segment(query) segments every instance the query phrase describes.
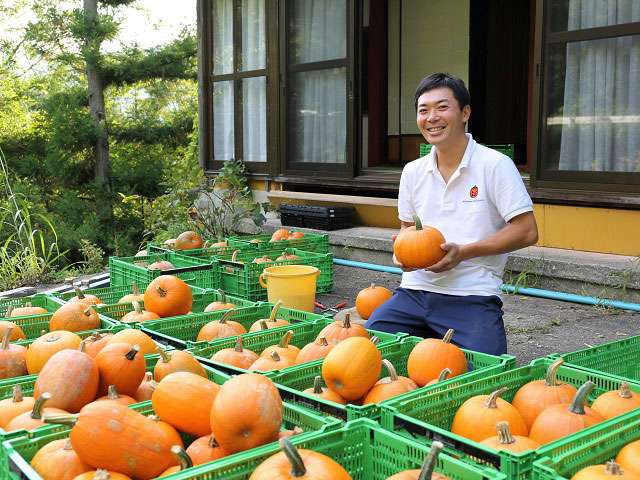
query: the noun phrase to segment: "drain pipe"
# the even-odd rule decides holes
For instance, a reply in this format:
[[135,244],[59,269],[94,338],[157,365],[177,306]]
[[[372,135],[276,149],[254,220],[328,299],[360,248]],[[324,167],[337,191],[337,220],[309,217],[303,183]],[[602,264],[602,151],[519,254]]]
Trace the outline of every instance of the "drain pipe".
[[[594,297],[574,294],[527,287],[518,287],[508,284],[502,284],[501,288],[503,292],[512,293],[536,297],[588,305],[592,305],[625,310],[640,312],[640,304],[608,299],[602,299]],[[333,263],[339,265],[354,267],[395,274],[402,274],[403,272],[400,268],[355,261],[334,258]]]

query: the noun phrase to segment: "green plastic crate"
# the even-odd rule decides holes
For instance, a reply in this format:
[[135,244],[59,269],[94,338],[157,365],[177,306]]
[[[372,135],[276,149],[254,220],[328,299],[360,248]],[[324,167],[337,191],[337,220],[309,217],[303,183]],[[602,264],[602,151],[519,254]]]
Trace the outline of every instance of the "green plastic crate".
[[[316,291],[321,294],[333,291],[333,255],[329,253],[323,254],[310,252],[292,248],[287,249],[268,252],[264,251],[259,254],[252,252],[242,252],[238,254],[235,261],[231,261],[231,257],[225,258],[219,256],[216,265],[221,287],[224,291],[253,301],[267,300],[267,289],[262,287],[259,282],[259,277],[265,268],[274,266],[287,265],[307,265],[317,267],[320,271],[317,281]],[[266,253],[270,253],[270,258],[275,261],[262,263],[252,263],[253,259]],[[276,261],[274,260],[284,252],[297,255],[299,259]]]
[[[247,334],[242,337],[243,347],[259,354],[266,348],[272,345],[276,345],[287,331],[291,330],[294,334],[289,344],[301,348],[315,340],[322,329],[333,321],[329,319],[321,319],[313,323],[304,323]],[[186,350],[195,355],[202,363],[207,364],[218,370],[233,374],[243,373],[247,370],[229,365],[215,362],[210,359],[214,353],[226,348],[233,348],[236,342],[236,338],[227,338],[209,342],[201,342]],[[371,330],[371,335],[376,335],[380,340],[382,345],[397,342],[404,336]],[[298,367],[290,367],[281,370],[261,371],[260,373],[270,377],[280,373],[284,373]]]
[[[49,332],[49,325],[53,313],[47,313],[49,314],[44,314],[29,316],[14,317],[9,320],[22,328],[27,340],[31,341],[41,336],[43,331]],[[110,328],[116,324],[107,317],[98,313],[100,320],[100,329]],[[58,308],[61,306],[58,303]]]
[[640,410],[637,409],[629,413],[599,424],[586,431],[580,432],[574,435],[571,441],[564,442],[555,448],[540,448],[542,458],[534,463],[532,480],[568,480],[581,469],[592,465],[603,464],[614,458],[621,449],[629,443],[640,440]]
[[[500,397],[510,402],[519,388],[530,381],[545,378],[547,368],[552,361],[548,359],[533,362],[529,365],[473,381],[463,382],[439,392],[411,392],[396,400],[389,400],[382,409],[381,424],[386,428],[422,441],[436,438],[445,444],[447,451],[476,462],[492,465],[512,479],[516,480],[529,478],[533,468],[533,462],[541,457],[541,452],[575,440],[575,434],[558,440],[538,449],[522,453],[500,452],[448,431],[459,407],[472,396],[489,394],[501,387],[507,387],[508,391]],[[588,380],[596,383],[589,399],[590,403],[598,396],[605,392],[619,389],[619,381],[605,375],[593,374],[562,365],[559,369],[557,377],[560,382],[568,383],[578,387]],[[640,392],[640,384],[631,382],[630,386],[633,391]]]
[[[134,282],[139,285],[147,285],[160,275],[173,275],[177,276],[190,285],[207,289],[214,289],[219,288],[219,279],[216,271],[213,267],[213,261],[206,261],[170,252],[157,255],[134,257],[109,257],[110,286],[129,286]],[[170,270],[150,270],[144,265],[153,263],[158,260],[166,260],[172,263],[175,268]]]
[[[207,323],[214,320],[218,320],[224,315],[224,311],[198,313],[145,322],[140,325],[142,330],[161,343],[171,345],[181,349],[195,346],[197,336],[201,328]],[[274,305],[266,303],[259,303],[252,307],[244,307],[238,308],[231,319],[242,324],[248,330],[255,321],[264,318],[268,318]],[[282,307],[278,312],[278,318],[282,318],[292,323],[311,322],[326,318],[320,315]]]
[[35,294],[37,295],[23,297],[11,298],[0,298],[0,318],[4,318],[9,307],[13,307],[15,308],[28,306],[29,305],[33,307],[40,307],[44,308],[50,312],[53,312],[59,308],[59,303],[48,295],[42,294]]
[[562,356],[566,365],[593,373],[607,374],[621,381],[640,382],[640,335],[615,341],[565,354],[554,354],[549,357],[555,359]]
[[[302,391],[313,386],[314,378],[321,374],[323,361],[319,360],[284,370],[271,378],[281,387],[281,395],[292,403],[297,403],[312,409],[317,410],[344,420],[352,420],[363,417],[375,419],[381,415],[381,407],[391,400],[377,404],[363,405],[348,404],[344,405],[318,398]],[[463,350],[472,370],[467,373],[439,383],[435,385],[423,387],[416,391],[425,392],[443,391],[463,382],[486,377],[488,375],[505,371],[515,366],[515,357],[507,355],[496,356],[467,350]],[[407,376],[407,361],[410,353],[413,349],[422,339],[418,337],[405,337],[394,343],[380,344],[379,348],[383,359],[389,360],[395,367],[398,375]],[[383,367],[379,378],[388,377],[388,372]],[[395,398],[404,398],[407,393]]]
[[[270,242],[272,234],[265,234],[242,236],[232,236],[227,239],[230,246],[242,247],[253,246],[259,251],[275,249],[281,251],[287,248],[297,248],[301,250],[320,253],[330,253],[329,238],[327,234],[304,233],[304,237],[300,239],[285,240]],[[283,226],[291,232],[299,230]],[[260,243],[250,243],[253,241]]]
[[[514,144],[490,144],[488,145],[484,145],[490,148],[496,150],[514,160],[515,148]],[[430,153],[432,146],[431,144],[420,144],[419,149],[419,156],[421,157],[426,155]]]
[[180,250],[174,250],[163,246],[152,244],[147,244],[147,251],[150,255],[171,252],[177,253],[188,256],[193,257],[210,259],[210,258],[218,256],[231,255],[235,250],[248,251],[257,251],[256,243],[238,244],[237,241],[234,245],[230,245],[217,247],[206,247],[194,249]]

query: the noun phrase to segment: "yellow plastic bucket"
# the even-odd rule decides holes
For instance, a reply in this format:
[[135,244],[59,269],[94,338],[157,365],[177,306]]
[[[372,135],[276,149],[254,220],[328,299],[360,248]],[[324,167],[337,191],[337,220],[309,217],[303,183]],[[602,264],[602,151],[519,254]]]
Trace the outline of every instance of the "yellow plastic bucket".
[[280,300],[283,302],[283,306],[304,311],[313,312],[316,292],[316,282],[321,270],[313,266],[299,265],[285,265],[265,268],[259,278],[259,281],[262,287],[267,289],[268,297],[268,302],[274,303]]

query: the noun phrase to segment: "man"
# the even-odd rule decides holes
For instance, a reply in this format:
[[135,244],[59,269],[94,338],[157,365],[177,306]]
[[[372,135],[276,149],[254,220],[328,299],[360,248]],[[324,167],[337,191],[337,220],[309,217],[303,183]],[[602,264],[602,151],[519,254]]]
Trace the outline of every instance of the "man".
[[[377,309],[365,324],[367,328],[390,332],[404,332],[422,337],[442,337],[449,328],[455,329],[453,342],[467,349],[499,355],[507,352],[506,338],[502,316],[502,303],[498,295],[508,252],[536,243],[538,236],[532,203],[518,171],[510,158],[475,142],[470,134],[464,132],[471,113],[469,93],[462,80],[447,74],[437,73],[423,79],[417,88],[415,99],[418,127],[424,137],[433,147],[430,154],[406,165],[401,176],[398,200],[399,217],[402,229],[414,225],[413,214],[417,215],[423,224],[435,227],[441,231],[446,241],[441,247],[446,253],[443,259],[428,269],[414,270],[404,269],[401,284],[391,299]],[[402,267],[394,256],[394,263]]]

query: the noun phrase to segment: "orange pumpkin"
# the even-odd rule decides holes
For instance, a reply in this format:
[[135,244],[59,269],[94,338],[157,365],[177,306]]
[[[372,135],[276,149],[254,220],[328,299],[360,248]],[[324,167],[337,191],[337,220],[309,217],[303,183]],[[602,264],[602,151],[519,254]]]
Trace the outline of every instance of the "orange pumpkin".
[[134,301],[141,302],[145,299],[142,293],[140,293],[139,289],[136,283],[132,282],[131,288],[132,292],[131,294],[127,294],[120,298],[117,303],[122,304],[132,303]]
[[236,310],[229,310],[218,320],[211,321],[202,326],[198,334],[196,341],[208,341],[240,335],[247,332],[244,326],[238,322],[229,320],[236,314]]
[[328,343],[326,337],[322,336],[312,342],[306,345],[299,352],[295,360],[295,364],[300,364],[316,360],[325,358],[327,355],[335,345]]
[[160,473],[159,477],[163,477],[168,476],[186,469],[192,467],[193,463],[191,459],[184,449],[184,448],[178,445],[171,446],[171,451],[176,457],[179,462],[179,465],[170,467],[161,474]]
[[82,302],[70,302],[63,305],[56,311],[51,316],[49,328],[51,331],[60,330],[64,330],[74,332],[91,330],[100,328],[100,319],[94,308]]
[[153,378],[153,374],[150,372],[145,372],[145,377],[134,394],[134,397],[138,403],[139,402],[150,400],[157,386],[157,382]]
[[154,368],[154,377],[158,382],[168,375],[175,372],[190,372],[205,378],[208,378],[204,368],[193,355],[189,352],[178,350],[168,352],[163,349],[159,349],[160,356]]
[[607,419],[618,416],[640,407],[640,394],[631,391],[627,382],[622,382],[618,391],[614,391],[606,392],[599,396],[593,403],[591,408]]
[[148,286],[144,294],[144,303],[146,309],[157,314],[161,317],[168,317],[186,314],[191,310],[193,298],[191,288],[184,281],[177,277],[170,275],[161,275],[153,280]]
[[386,368],[390,375],[381,379],[373,386],[366,395],[362,403],[363,405],[381,402],[388,399],[416,389],[417,387],[414,381],[409,378],[397,375],[396,370],[389,360],[383,358],[382,363]]
[[618,480],[637,480],[638,476],[633,472],[627,471],[614,461],[612,460],[603,465],[595,465],[583,468],[570,478],[573,480],[599,480],[597,479],[609,480],[613,479]]
[[276,230],[272,235],[270,241],[273,242],[278,241],[287,240],[289,236],[289,230],[284,228],[283,228]]
[[296,260],[300,258],[299,256],[285,251],[280,256],[276,258],[276,261]]
[[539,443],[527,437],[518,435],[512,435],[508,422],[498,422],[496,426],[499,435],[484,439],[480,443],[494,449],[515,452],[522,452],[530,450],[534,450],[541,446]]
[[277,351],[272,351],[270,356],[260,356],[249,368],[249,370],[258,371],[263,371],[279,370],[290,367],[294,365],[294,361],[288,356],[280,356]]
[[382,366],[382,359],[379,351],[371,340],[360,337],[351,337],[337,344],[324,359],[322,367],[322,375],[326,385],[347,400],[355,400],[364,396],[379,379]]
[[175,267],[171,262],[164,260],[158,260],[147,266],[148,270],[156,270],[167,271],[175,269]]
[[23,346],[10,343],[9,339],[12,332],[12,328],[8,328],[4,333],[0,347],[0,379],[3,379],[26,375],[27,371],[26,359],[27,349]]
[[35,401],[33,397],[25,397],[19,384],[13,387],[12,397],[0,401],[0,428],[6,430],[7,424],[15,417],[23,413],[32,411]]
[[333,391],[328,388],[322,386],[322,381],[321,376],[316,376],[314,379],[314,385],[310,388],[303,391],[303,392],[317,397],[326,400],[341,404],[345,404],[348,402],[337,393]]
[[467,361],[464,352],[454,344],[450,343],[454,333],[454,329],[449,329],[445,334],[442,340],[432,338],[428,338],[416,344],[410,353],[407,363],[408,376],[415,381],[418,386],[425,386],[429,381],[437,378],[444,368],[449,368],[451,371],[450,378],[459,375],[467,371]]
[[623,468],[640,476],[640,440],[637,440],[624,446],[619,452],[615,459],[618,464]]
[[405,268],[422,269],[427,268],[437,263],[444,257],[446,253],[440,246],[446,242],[441,232],[436,228],[427,226],[423,228],[422,224],[418,216],[414,214],[413,218],[415,226],[406,227],[400,231],[393,245],[394,256]]
[[566,403],[553,405],[549,406],[542,411],[535,420],[532,426],[529,437],[543,445],[579,431],[605,420],[600,414],[585,405],[587,397],[595,385],[592,381],[586,381],[580,388],[576,394],[571,404]]
[[213,404],[210,414],[210,421],[211,431],[221,447],[229,454],[245,450],[277,440],[282,421],[282,413],[283,407],[281,397],[274,383],[269,379],[259,374],[247,373],[233,377],[223,384]]
[[269,257],[265,255],[266,256],[258,257],[253,259],[252,263],[260,264],[265,263],[272,262],[272,261]]
[[11,333],[9,339],[10,341],[14,341],[23,340],[27,338],[23,331],[22,328],[12,321],[0,320],[0,337],[4,337],[5,333],[8,329],[11,329]]
[[287,240],[293,240],[300,239],[304,238],[304,233],[299,231],[294,231],[289,233]]
[[78,412],[82,407],[96,398],[99,384],[99,371],[95,360],[82,351],[66,349],[58,352],[51,356],[40,372],[34,386],[34,395],[36,399],[42,391],[51,393],[51,399],[48,404],[49,407],[57,407],[72,413]]
[[209,424],[209,416],[212,404],[221,389],[218,385],[205,378],[190,372],[176,372],[168,375],[160,381],[152,395],[152,404],[155,412],[160,418],[177,429],[195,436],[202,436],[211,433],[211,428]]
[[163,432],[168,438],[172,439],[171,443],[174,445],[178,445],[183,446],[182,438],[181,438],[180,434],[173,426],[166,422],[162,421],[158,415],[152,414],[147,417],[159,426]]
[[76,302],[84,304],[88,306],[103,304],[101,299],[95,295],[90,294],[86,294],[81,290],[77,287],[73,287],[77,295],[69,299],[68,302]]
[[67,438],[52,441],[46,444],[36,452],[30,463],[33,469],[45,480],[71,480],[83,473],[91,470],[90,466],[81,460],[73,448],[70,440]]
[[438,457],[444,446],[440,441],[433,441],[430,449],[420,470],[418,469],[406,470],[398,473],[387,478],[387,480],[449,480],[449,477],[434,471],[437,464]]
[[361,318],[368,319],[375,309],[376,309],[392,297],[393,293],[385,287],[379,286],[372,282],[371,285],[363,289],[357,294],[355,302],[356,309]]
[[215,301],[210,303],[205,307],[204,312],[208,312],[220,310],[225,310],[237,308],[235,304],[227,302],[226,295],[223,290],[219,289],[218,293],[220,296],[220,301]]
[[351,480],[352,478],[342,466],[326,455],[310,450],[302,449],[298,450],[293,446],[288,438],[284,438],[280,440],[282,452],[273,455],[264,461],[257,467],[248,480],[293,480],[297,478],[343,480]]
[[21,307],[17,307],[12,309],[7,316],[12,318],[14,317],[27,316],[31,316],[49,313],[48,310],[42,307],[35,307],[30,304],[32,303],[28,303]]
[[85,353],[86,353],[94,359],[103,347],[104,348],[114,335],[110,333],[100,333],[96,332],[91,335],[83,340]]
[[109,385],[107,395],[98,398],[94,401],[109,401],[117,403],[126,406],[137,403],[136,399],[132,397],[127,395],[123,395],[118,392],[115,385]]
[[[51,356],[59,351],[66,349],[78,349],[82,340],[77,334],[62,330],[58,330],[44,334],[32,342],[27,351],[26,356],[26,366],[29,374],[38,374]],[[86,342],[85,344],[85,354],[86,352]]]
[[98,367],[100,378],[100,384],[99,391],[102,395],[106,394],[110,385],[115,385],[116,389],[122,394],[129,396],[133,396],[141,382],[144,378],[146,369],[146,363],[143,355],[139,353],[140,349],[138,345],[132,345],[125,343],[111,342],[100,351],[96,357],[95,361]]
[[282,307],[282,302],[280,299],[274,306],[271,311],[270,315],[268,319],[260,319],[254,322],[250,327],[249,332],[253,332],[263,330],[265,325],[267,329],[275,328],[280,327],[286,325],[290,325],[288,321],[277,317],[278,310]]
[[252,364],[258,359],[258,355],[254,352],[248,349],[244,349],[242,343],[242,337],[238,336],[236,340],[235,348],[228,348],[222,349],[212,355],[211,360],[220,363],[233,366],[244,369],[249,369]]
[[193,465],[198,465],[225,457],[227,454],[218,444],[213,435],[205,435],[192,442],[186,451],[193,463]]
[[181,233],[176,239],[174,245],[176,250],[184,250],[202,248],[203,243],[202,237],[197,233],[193,231],[188,231]]
[[319,333],[317,338],[325,337],[329,343],[335,344],[340,342],[347,338],[354,337],[358,337],[369,338],[369,334],[365,327],[359,324],[352,324],[350,320],[350,314],[346,313],[343,321],[338,320],[331,323],[322,329]]
[[146,321],[159,319],[160,317],[158,314],[142,309],[140,303],[137,301],[133,301],[132,304],[134,310],[126,313],[120,320],[121,322],[126,323],[133,323],[142,322]]
[[577,390],[573,385],[557,382],[557,372],[564,360],[560,358],[548,366],[545,380],[536,380],[529,382],[521,387],[516,393],[512,402],[513,406],[517,408],[525,420],[528,428],[530,429],[538,415],[548,406],[556,404],[569,403],[574,396]]
[[498,422],[507,421],[511,427],[511,431],[516,435],[527,436],[528,430],[524,420],[516,408],[506,401],[498,397],[508,389],[502,387],[488,395],[477,395],[466,400],[456,412],[451,427],[451,432],[478,442],[493,436]]
[[150,336],[138,329],[127,328],[116,333],[108,340],[107,345],[113,343],[126,343],[130,345],[138,345],[140,348],[140,354],[145,355],[156,353],[158,347],[154,340]]
[[20,430],[32,430],[45,425],[43,418],[46,415],[56,415],[67,414],[66,411],[58,408],[50,407],[44,407],[45,403],[49,402],[51,398],[51,394],[49,392],[45,392],[37,396],[30,411],[25,411],[17,415],[8,421],[5,430],[9,432]]
[[289,344],[294,334],[293,330],[289,330],[283,334],[280,341],[277,345],[273,345],[268,347],[261,353],[260,357],[271,357],[272,352],[276,351],[280,357],[287,357],[292,365],[294,363],[300,351],[299,347]]

